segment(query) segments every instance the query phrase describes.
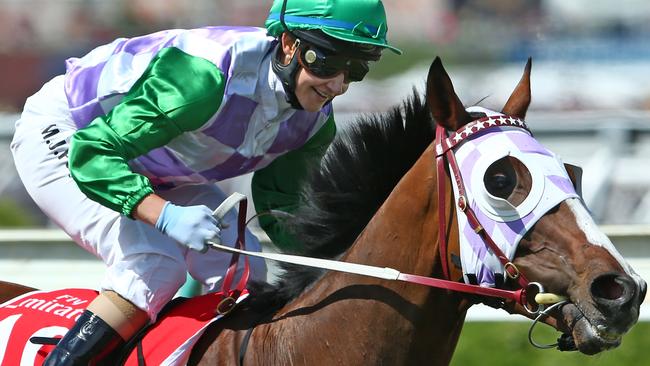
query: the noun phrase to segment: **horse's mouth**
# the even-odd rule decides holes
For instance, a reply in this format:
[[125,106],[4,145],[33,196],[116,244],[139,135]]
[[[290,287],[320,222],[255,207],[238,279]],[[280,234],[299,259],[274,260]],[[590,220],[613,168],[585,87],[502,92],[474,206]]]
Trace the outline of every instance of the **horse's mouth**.
[[623,333],[614,332],[610,331],[605,325],[599,324],[587,316],[574,303],[568,303],[562,307],[562,315],[577,348],[582,354],[592,355],[600,352],[618,347],[621,343]]

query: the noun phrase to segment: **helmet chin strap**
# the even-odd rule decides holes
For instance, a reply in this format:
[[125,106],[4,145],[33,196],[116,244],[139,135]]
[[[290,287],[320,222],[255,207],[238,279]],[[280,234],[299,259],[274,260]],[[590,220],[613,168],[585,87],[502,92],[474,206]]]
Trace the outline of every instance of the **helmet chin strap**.
[[304,109],[300,103],[295,93],[296,83],[296,76],[300,68],[297,55],[298,47],[300,44],[300,40],[296,39],[295,43],[296,49],[292,54],[290,62],[285,65],[279,60],[282,48],[282,42],[280,39],[275,49],[275,54],[272,58],[272,70],[281,81],[286,95],[287,102],[295,109],[301,110]]

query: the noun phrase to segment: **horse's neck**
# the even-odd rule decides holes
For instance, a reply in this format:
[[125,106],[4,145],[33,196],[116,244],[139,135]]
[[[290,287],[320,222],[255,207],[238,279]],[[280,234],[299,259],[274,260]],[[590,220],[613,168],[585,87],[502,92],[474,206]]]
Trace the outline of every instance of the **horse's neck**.
[[[314,354],[334,354],[347,364],[377,363],[404,364],[421,360],[430,365],[435,355],[435,362],[448,363],[454,348],[463,319],[463,312],[460,308],[460,298],[443,291],[422,286],[339,273],[331,272],[298,299],[285,308],[275,319],[283,318],[279,337],[290,337],[291,349],[296,350],[296,356],[305,357],[302,351],[320,349]],[[438,223],[435,168],[432,147],[429,148],[399,183],[343,259],[350,262],[394,268],[402,272],[429,276],[442,274],[438,251]]]
[[436,187],[436,179],[432,157],[433,153],[427,150],[423,155],[403,177],[366,227],[344,259],[353,262],[359,261],[366,264],[394,268],[404,272],[415,273],[428,276],[440,269],[438,254],[438,221]]

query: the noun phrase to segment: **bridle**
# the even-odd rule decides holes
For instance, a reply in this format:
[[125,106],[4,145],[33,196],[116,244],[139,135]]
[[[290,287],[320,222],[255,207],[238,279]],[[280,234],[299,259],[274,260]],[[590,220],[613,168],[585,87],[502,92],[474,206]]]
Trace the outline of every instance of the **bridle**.
[[[356,274],[389,280],[394,280],[412,283],[469,294],[509,300],[520,305],[536,318],[533,326],[552,309],[561,306],[566,300],[561,296],[544,292],[544,287],[539,283],[529,281],[509,259],[484,229],[473,210],[468,206],[463,182],[454,153],[453,148],[473,135],[491,128],[514,127],[523,129],[530,133],[525,123],[520,119],[507,116],[488,116],[471,122],[460,129],[448,135],[446,130],[440,125],[436,126],[435,147],[435,158],[438,177],[437,192],[439,203],[439,253],[442,265],[444,278],[436,278],[404,273],[391,268],[384,268],[339,261],[292,255],[246,251],[244,247],[244,229],[252,219],[246,221],[245,214],[246,196],[236,193],[226,199],[213,214],[218,220],[222,220],[226,213],[239,202],[240,206],[238,220],[238,237],[235,248],[208,240],[208,244],[211,248],[234,254],[229,273],[222,289],[225,293],[229,293],[232,274],[236,267],[238,254],[317,268]],[[471,227],[483,240],[485,244],[496,256],[502,265],[507,276],[518,283],[520,289],[510,290],[493,287],[486,287],[451,280],[448,262],[446,227],[447,218],[445,205],[446,191],[446,163],[458,187],[458,197],[455,203],[457,209],[464,213]],[[532,340],[532,326],[528,337],[533,345],[539,348],[550,348],[556,345],[540,346]],[[242,277],[248,278],[248,265],[246,265]],[[239,292],[243,289],[241,281],[234,291]],[[546,304],[554,304],[545,311]],[[229,305],[227,311],[232,310]]]
[[[501,115],[483,117],[469,123],[458,130],[448,135],[446,129],[440,125],[436,125],[435,146],[435,153],[437,177],[437,189],[439,224],[439,255],[441,260],[443,275],[446,280],[451,280],[448,258],[448,245],[446,233],[447,213],[445,205],[446,197],[446,182],[443,178],[447,173],[446,165],[456,184],[457,190],[454,202],[456,209],[465,214],[467,222],[475,233],[479,235],[483,242],[495,255],[503,267],[506,276],[518,282],[521,290],[513,291],[507,296],[496,288],[484,288],[489,292],[486,296],[502,297],[506,299],[514,299],[530,313],[536,316],[529,330],[528,335],[529,342],[536,348],[543,349],[557,348],[562,351],[575,350],[576,346],[571,336],[567,334],[562,334],[555,344],[539,344],[533,340],[533,331],[536,324],[549,314],[551,310],[561,307],[564,303],[568,302],[564,297],[544,292],[542,285],[536,282],[530,282],[494,241],[479,221],[475,213],[468,203],[462,176],[454,153],[453,148],[476,134],[491,128],[510,127],[521,128],[533,136],[523,120],[510,116]],[[530,308],[530,304],[537,305],[535,310]],[[552,304],[545,310],[545,304]]]
[[[449,278],[449,270],[447,262],[447,248],[444,199],[446,194],[444,180],[440,178],[445,176],[445,162],[449,163],[454,178],[462,188],[462,179],[458,170],[452,148],[464,140],[478,132],[489,128],[511,126],[527,129],[523,121],[510,117],[485,117],[474,121],[447,137],[444,127],[437,126],[435,141],[438,176],[438,189],[440,219],[439,248],[444,275],[443,279],[403,273],[391,268],[384,268],[346,262],[300,256],[271,253],[263,253],[246,251],[241,244],[237,249],[213,242],[208,243],[212,248],[230,253],[258,257],[277,261],[386,279],[407,282],[476,295],[499,298],[516,302],[533,315],[537,314],[544,308],[543,303],[550,304],[560,301],[559,296],[545,293],[542,285],[536,282],[529,282],[524,276],[499,248],[481,226],[473,211],[466,204],[463,193],[457,201],[458,208],[466,214],[473,229],[481,235],[487,245],[497,256],[502,263],[508,276],[518,281],[520,288],[514,291],[497,288],[480,286],[453,281]],[[219,219],[235,204],[246,199],[244,195],[239,195],[234,201],[230,197],[215,212],[215,216]],[[239,227],[247,225],[240,214]],[[241,237],[237,242],[243,244]]]

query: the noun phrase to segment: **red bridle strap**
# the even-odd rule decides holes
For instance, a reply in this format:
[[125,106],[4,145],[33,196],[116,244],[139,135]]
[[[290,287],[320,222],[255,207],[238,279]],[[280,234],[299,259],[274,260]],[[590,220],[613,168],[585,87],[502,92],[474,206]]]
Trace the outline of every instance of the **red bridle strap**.
[[[235,299],[239,296],[246,287],[250,274],[250,266],[248,257],[244,257],[244,268],[241,274],[240,280],[233,290],[231,287],[235,276],[239,258],[239,253],[235,252],[231,257],[231,261],[223,280],[221,290],[225,297],[232,293],[232,297]],[[245,235],[246,223],[247,203],[247,199],[243,199],[239,202],[238,221],[238,233],[236,247],[241,250],[245,250]]]
[[446,280],[410,274],[400,273],[397,279],[401,281],[434,287],[460,292],[485,296],[502,298],[514,301],[522,305],[527,306],[528,304],[525,294],[527,288],[525,287],[512,291],[489,287],[485,287]]
[[[438,205],[439,229],[439,238],[438,243],[440,260],[442,265],[443,274],[443,278],[450,279],[450,275],[448,262],[446,233],[447,229],[446,210],[446,201],[445,188],[446,180],[442,178],[445,177],[445,159],[438,156],[436,156]],[[445,132],[444,128],[437,126],[436,130],[435,141],[435,146],[441,146]],[[439,131],[440,127],[443,131]]]

